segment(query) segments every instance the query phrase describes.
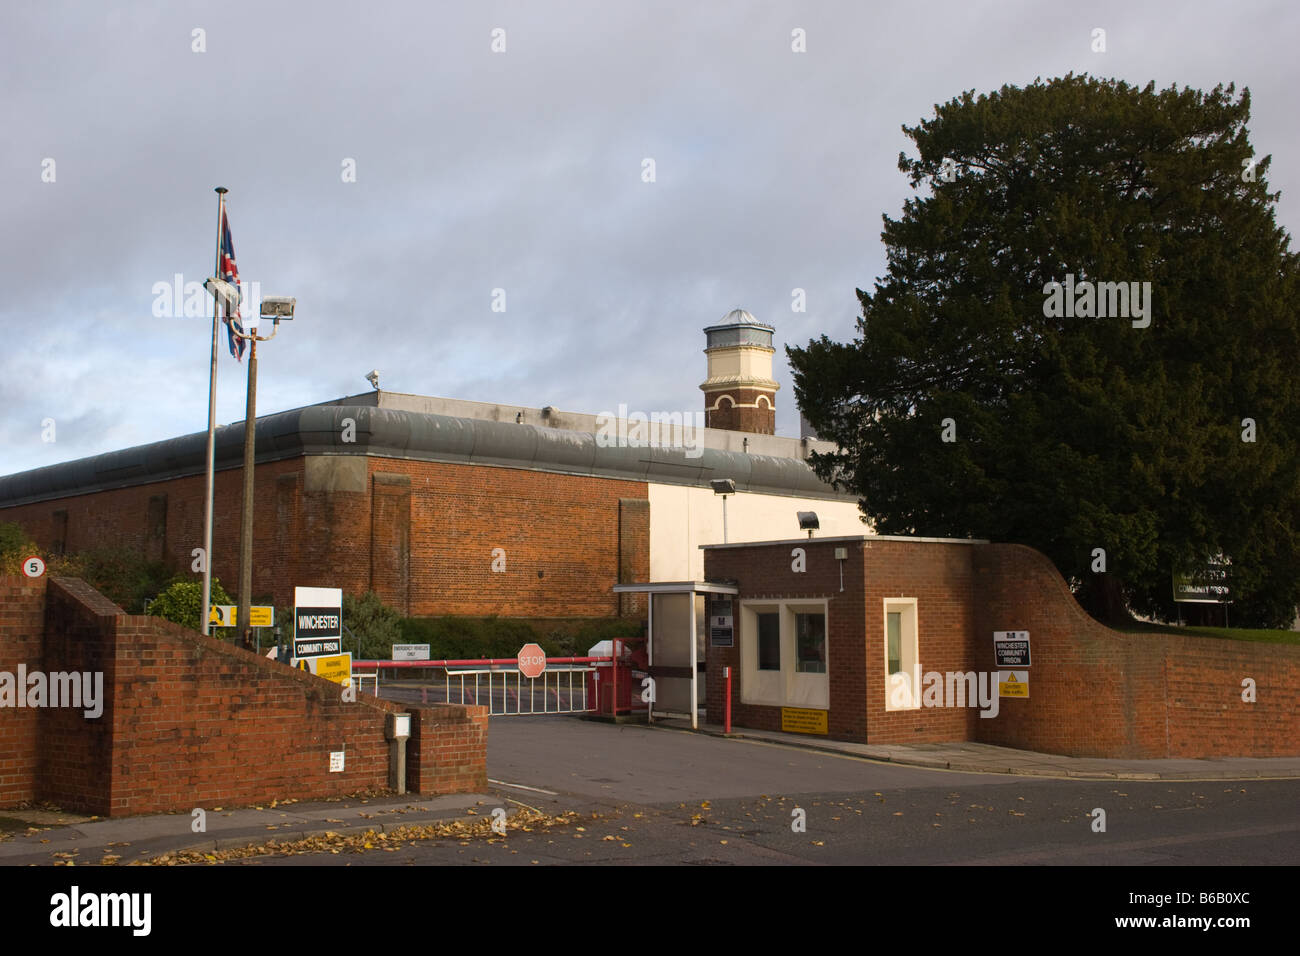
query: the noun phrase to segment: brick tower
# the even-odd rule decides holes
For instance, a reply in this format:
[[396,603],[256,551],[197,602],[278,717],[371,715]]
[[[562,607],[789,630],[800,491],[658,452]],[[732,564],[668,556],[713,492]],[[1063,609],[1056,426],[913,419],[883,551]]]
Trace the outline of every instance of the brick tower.
[[737,308],[725,316],[721,323],[704,329],[707,338],[708,378],[700,387],[705,393],[706,427],[765,434],[775,434],[775,393],[780,385],[772,379],[772,364],[774,327],[758,322],[746,311]]

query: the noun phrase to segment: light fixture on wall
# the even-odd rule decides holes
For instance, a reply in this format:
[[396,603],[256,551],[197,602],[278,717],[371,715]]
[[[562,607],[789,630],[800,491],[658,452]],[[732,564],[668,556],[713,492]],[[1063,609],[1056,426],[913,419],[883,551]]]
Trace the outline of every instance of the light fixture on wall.
[[797,513],[800,530],[808,530],[808,537],[812,539],[814,530],[819,529],[819,520],[817,514],[811,511],[801,511]]
[[733,479],[728,478],[724,479],[714,479],[709,481],[715,495],[722,495],[723,505],[723,518],[724,544],[728,543],[727,528],[727,507],[726,502],[727,496],[736,493],[736,485]]

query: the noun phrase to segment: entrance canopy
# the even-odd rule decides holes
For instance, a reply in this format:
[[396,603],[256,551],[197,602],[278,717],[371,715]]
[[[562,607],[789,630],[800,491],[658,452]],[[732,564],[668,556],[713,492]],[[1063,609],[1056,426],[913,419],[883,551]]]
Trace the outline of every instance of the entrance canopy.
[[[698,729],[698,637],[700,622],[698,617],[696,597],[704,594],[737,595],[739,591],[737,585],[697,581],[677,581],[621,584],[613,586],[614,593],[648,593],[648,634],[647,651],[651,677],[655,679],[656,692],[650,703],[650,720],[654,720],[655,706],[661,699],[670,701],[678,696],[673,685],[689,679],[689,705],[687,709],[694,729]],[[658,623],[655,616],[656,596],[681,595],[686,603],[685,614],[661,614]],[[657,690],[662,683],[664,694]],[[656,655],[661,661],[656,666]]]

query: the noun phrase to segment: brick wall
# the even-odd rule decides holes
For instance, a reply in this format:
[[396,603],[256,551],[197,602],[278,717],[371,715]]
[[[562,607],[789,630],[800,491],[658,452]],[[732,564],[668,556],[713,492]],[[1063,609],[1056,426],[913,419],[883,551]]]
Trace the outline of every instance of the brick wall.
[[488,707],[482,706],[431,705],[412,709],[412,735],[407,745],[408,788],[423,794],[441,794],[484,790],[487,786],[486,750],[488,727]]
[[[1078,605],[1061,576],[1044,555],[1024,546],[905,541],[821,542],[816,539],[737,549],[706,549],[706,579],[739,582],[739,600],[828,598],[829,736],[877,744],[973,740],[1051,753],[1124,758],[1300,755],[1300,648],[1180,635],[1130,635],[1113,631],[1092,620]],[[886,711],[884,600],[896,597],[916,598],[920,672],[996,672],[991,634],[996,630],[1029,630],[1032,656],[1028,699],[1000,698],[998,716],[982,719],[978,706]],[[706,684],[710,720],[719,720],[723,705],[722,666],[733,666],[733,724],[764,729],[780,729],[780,707],[744,705],[739,641],[751,640],[736,609],[736,648],[709,648]],[[848,547],[842,593],[834,547]],[[806,572],[792,571],[792,548],[806,550]],[[1242,701],[1242,680],[1256,682],[1256,702]]]
[[[770,391],[739,387],[731,387],[705,393],[705,427],[771,435],[775,433],[775,393]],[[721,401],[723,396],[731,397],[732,403]],[[760,396],[767,400],[765,405],[757,402]]]
[[[762,547],[705,550],[705,576],[710,581],[737,580],[742,588],[737,600],[829,598],[828,631],[829,737],[875,743],[941,741],[967,738],[978,715],[965,710],[941,708],[889,712],[885,710],[884,598],[901,597],[917,598],[922,662],[925,670],[966,670],[973,642],[970,601],[970,546],[962,544],[919,545],[894,541],[821,541],[814,539]],[[723,703],[722,665],[733,666],[733,723],[765,729],[781,729],[780,707],[743,704],[739,641],[753,636],[740,634],[741,618],[737,604],[735,648],[710,650],[706,682],[710,714],[720,713]],[[793,571],[792,549],[802,548],[806,556],[804,572]],[[840,562],[834,558],[835,548],[847,548],[841,592]]]
[[[386,716],[407,708],[360,693],[355,702],[344,701],[340,686],[159,619],[126,615],[79,580],[57,578],[25,585],[22,579],[0,577],[0,670],[14,670],[18,661],[45,671],[98,671],[104,674],[104,710],[98,718],[87,718],[82,709],[1,710],[0,806],[37,799],[104,816],[258,803],[287,798],[314,799],[388,787],[389,745],[384,733]],[[486,709],[445,705],[411,709],[419,772],[408,774],[408,791],[442,793],[482,788],[486,783]],[[330,773],[328,757],[337,750],[345,753],[345,770]]]
[[[542,473],[518,469],[334,455],[313,479],[306,481],[305,458],[259,464],[255,476],[253,599],[268,597],[278,607],[291,605],[294,586],[340,587],[353,596],[372,589],[408,615],[502,615],[540,618],[603,617],[643,611],[641,598],[622,603],[611,590],[622,574],[649,575],[648,485],[644,482]],[[173,568],[190,571],[193,549],[203,545],[203,479],[203,475],[1,509],[0,520],[20,523],[41,546],[52,549],[64,538],[68,552],[112,544],[166,559]],[[242,487],[239,469],[216,473],[212,571],[233,594],[236,586]],[[506,550],[506,572],[491,572],[493,548]],[[641,511],[631,501],[647,502]]]
[[[31,670],[42,669],[42,640],[46,579],[0,576],[0,671],[16,676],[20,664]],[[36,800],[39,710],[2,707],[0,711],[0,807]]]
[[[1032,651],[1028,700],[1002,699],[1000,717],[978,722],[979,740],[1069,755],[1125,757],[1300,756],[1300,647],[1164,634],[1121,634],[1096,623],[1080,608],[1053,564],[1041,553],[1016,544],[979,546],[975,559],[978,633],[990,639],[992,630],[1029,629]],[[1242,679],[1256,680],[1256,703],[1242,701]],[[983,650],[978,666],[992,667],[992,651]]]

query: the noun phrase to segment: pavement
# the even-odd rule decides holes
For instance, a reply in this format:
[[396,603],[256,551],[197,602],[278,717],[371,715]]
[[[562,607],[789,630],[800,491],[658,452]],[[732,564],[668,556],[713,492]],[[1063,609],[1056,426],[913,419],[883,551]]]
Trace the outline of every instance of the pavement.
[[[494,807],[531,801],[553,792],[492,780],[498,791],[425,798],[388,794],[310,802],[292,801],[256,807],[204,809],[203,832],[195,832],[197,820],[191,811],[104,819],[39,808],[0,810],[0,817],[21,820],[29,824],[26,830],[9,828],[8,839],[0,832],[0,866],[60,863],[78,865],[112,862],[120,865],[170,852],[223,850],[274,840],[285,842],[334,833],[390,832],[398,827],[482,818]],[[625,728],[726,738],[911,768],[1055,779],[1157,781],[1258,780],[1300,778],[1300,758],[1251,758],[1120,760],[1068,757],[967,742],[919,744],[871,745],[782,732],[745,729],[726,735],[721,725],[705,724],[692,731],[689,720],[659,718],[653,725],[637,724]],[[694,766],[683,749],[672,748],[674,766],[639,776],[664,785],[683,773],[708,775],[704,766]],[[622,749],[617,734],[600,734],[597,721],[571,721],[583,747]],[[531,722],[519,726],[526,751],[537,757],[536,734],[543,740],[556,731]],[[497,756],[498,774],[510,770],[510,756]],[[836,772],[827,767],[815,774],[830,781]],[[706,758],[716,770],[720,755]],[[612,779],[601,784],[601,792],[617,783]],[[734,758],[746,764],[750,758],[738,752]],[[499,743],[509,755],[509,744],[504,738]],[[552,766],[548,774],[567,769]],[[505,790],[521,800],[502,796]],[[571,719],[553,718],[568,725]],[[810,788],[819,782],[808,778]]]
[[286,842],[332,833],[389,832],[399,827],[465,820],[469,810],[484,814],[483,808],[501,806],[502,799],[488,792],[425,798],[398,795],[306,802],[293,801],[260,807],[204,810],[204,832],[193,832],[198,819],[189,812],[142,815],[107,819],[45,810],[0,809],[0,817],[23,820],[31,824],[26,832],[13,832],[9,840],[0,840],[0,866],[64,863],[79,865],[102,863],[104,855],[112,855],[120,865],[170,852],[195,850],[207,852],[264,843],[270,839]]
[[848,755],[906,766],[979,773],[1108,780],[1236,780],[1300,778],[1300,758],[1110,759],[1054,755],[971,742],[903,744],[863,744],[801,734],[736,728],[728,735],[721,724],[702,723],[693,732],[689,719],[655,718],[653,728],[764,742],[808,750]]

